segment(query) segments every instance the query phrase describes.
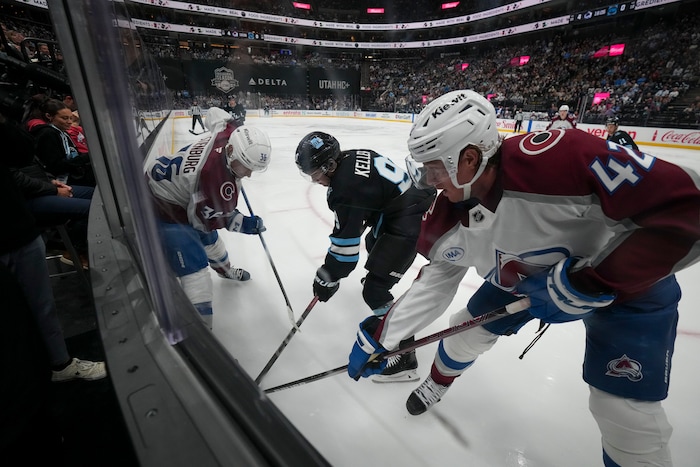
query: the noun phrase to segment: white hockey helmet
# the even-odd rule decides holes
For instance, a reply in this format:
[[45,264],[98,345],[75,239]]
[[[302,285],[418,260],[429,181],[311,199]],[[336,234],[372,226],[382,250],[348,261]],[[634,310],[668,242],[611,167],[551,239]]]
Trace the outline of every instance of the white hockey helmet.
[[564,104],[565,105],[560,106],[559,111],[566,111],[568,112],[570,110],[568,105]]
[[[471,186],[483,173],[489,160],[498,150],[502,141],[497,129],[495,108],[487,99],[472,90],[458,90],[447,93],[428,104],[417,117],[410,132],[408,143],[410,155],[406,160],[408,171],[415,184],[420,187],[425,187],[425,169],[418,165],[429,161],[441,160],[454,186],[463,189],[465,200],[471,198]],[[475,146],[481,151],[481,163],[473,178],[465,184],[458,183],[457,177],[459,158],[463,149],[470,145]]]
[[261,172],[266,170],[270,162],[271,150],[271,144],[269,138],[266,133],[257,128],[243,125],[235,129],[229,137],[228,142],[232,147],[231,152],[227,149],[226,154],[229,167],[234,160],[237,160],[248,169],[254,172]]

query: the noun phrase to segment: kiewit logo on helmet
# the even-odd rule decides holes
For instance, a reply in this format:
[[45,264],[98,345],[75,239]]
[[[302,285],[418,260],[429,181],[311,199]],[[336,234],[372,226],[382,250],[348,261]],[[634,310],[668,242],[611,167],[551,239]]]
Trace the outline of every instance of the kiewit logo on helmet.
[[436,118],[447,110],[452,106],[457,104],[461,101],[467,98],[466,94],[462,93],[454,97],[450,102],[443,105],[439,107],[431,114],[432,118]]

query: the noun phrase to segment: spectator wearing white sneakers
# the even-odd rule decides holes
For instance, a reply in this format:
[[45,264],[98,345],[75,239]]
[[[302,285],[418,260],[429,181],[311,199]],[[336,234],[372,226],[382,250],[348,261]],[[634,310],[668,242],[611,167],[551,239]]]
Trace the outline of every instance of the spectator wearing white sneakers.
[[0,230],[0,261],[19,282],[22,292],[38,326],[40,334],[47,351],[52,371],[52,381],[59,382],[79,379],[94,380],[103,378],[107,375],[104,362],[93,362],[71,357],[66,346],[56,308],[46,260],[46,251],[44,242],[32,216],[27,208],[22,195],[12,178],[10,167],[21,167],[31,163],[33,156],[33,142],[30,135],[0,116],[0,138],[6,145],[6,156],[0,159],[0,194],[3,218],[12,219],[12,226]]

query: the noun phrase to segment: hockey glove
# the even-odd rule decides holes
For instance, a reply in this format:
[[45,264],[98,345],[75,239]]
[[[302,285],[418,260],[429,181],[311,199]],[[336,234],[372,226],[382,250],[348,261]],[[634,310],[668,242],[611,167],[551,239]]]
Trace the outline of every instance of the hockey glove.
[[328,301],[337,291],[339,288],[339,281],[333,281],[328,271],[322,266],[317,270],[313,285],[313,291],[314,295],[319,297],[319,301],[324,302]]
[[593,296],[587,295],[574,289],[567,276],[567,270],[570,269],[576,258],[565,258],[547,270],[526,278],[517,285],[517,291],[530,297],[531,303],[529,313],[547,323],[561,323],[581,319],[593,313],[596,309],[605,307],[611,304],[615,298],[615,293]]
[[265,231],[266,229],[261,218],[257,216],[245,216],[237,210],[236,211],[228,226],[228,231],[237,232],[245,234],[259,234]]
[[387,364],[386,360],[377,360],[370,362],[370,358],[375,354],[385,353],[387,351],[371,337],[373,333],[380,321],[376,316],[370,316],[360,324],[356,340],[349,356],[348,373],[351,378],[357,380],[361,377],[368,377],[375,374],[381,373],[385,368]]

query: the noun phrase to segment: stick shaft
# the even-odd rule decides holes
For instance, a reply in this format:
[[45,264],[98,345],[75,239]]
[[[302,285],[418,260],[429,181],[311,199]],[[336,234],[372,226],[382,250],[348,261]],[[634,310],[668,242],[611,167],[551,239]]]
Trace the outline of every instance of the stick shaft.
[[[484,314],[460,324],[443,330],[420,339],[393,351],[378,355],[379,358],[384,359],[411,351],[423,346],[467,330],[502,318],[529,308],[530,304],[529,298],[525,298],[503,307]],[[347,370],[348,365],[336,368],[271,388],[263,391],[267,394],[302,385],[338,374]],[[373,360],[371,357],[369,361]]]
[[383,360],[400,354],[406,353],[428,344],[432,343],[474,327],[493,321],[529,308],[530,304],[529,298],[525,298],[501,308],[476,317],[470,320],[443,330],[406,344],[393,351],[387,352],[380,355]]
[[294,327],[290,331],[260,373],[255,380],[255,384],[260,384],[261,381],[277,360],[290,341],[315,305],[318,301],[318,296],[315,296],[304,311]]
[[[278,272],[262,234],[262,232],[258,233],[259,237],[270,264],[286,303],[289,317],[292,325],[294,325],[294,313],[289,299],[287,295]],[[249,212],[252,217],[254,214],[246,193],[243,187],[241,185],[241,194],[242,194]]]
[[[280,277],[275,266],[268,248],[261,232],[258,234],[271,266],[277,280],[279,284],[285,299],[288,307],[291,308],[290,302],[284,289],[282,285]],[[245,191],[241,185],[241,191],[250,214],[253,216],[254,214]]]

